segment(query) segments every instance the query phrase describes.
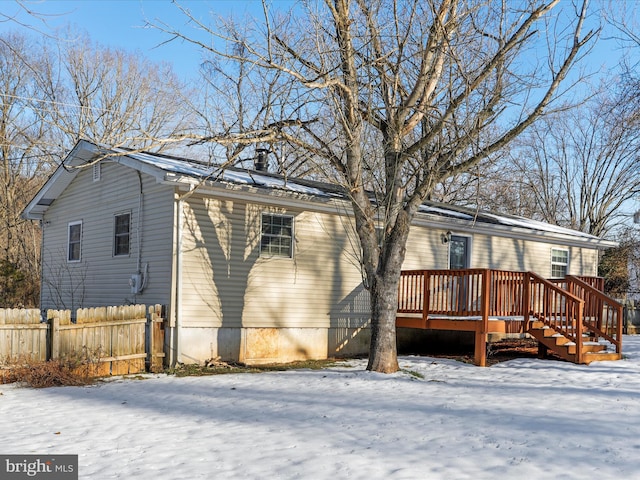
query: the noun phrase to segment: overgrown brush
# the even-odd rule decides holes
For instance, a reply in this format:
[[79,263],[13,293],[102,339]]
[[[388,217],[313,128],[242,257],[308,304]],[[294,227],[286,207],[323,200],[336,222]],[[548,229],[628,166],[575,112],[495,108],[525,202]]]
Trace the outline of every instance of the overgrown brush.
[[72,354],[59,359],[53,359],[45,362],[29,360],[16,363],[2,372],[0,383],[16,383],[26,387],[37,388],[44,388],[58,386],[82,386],[94,383],[97,377],[101,376],[99,356],[91,355],[85,349],[80,353]]

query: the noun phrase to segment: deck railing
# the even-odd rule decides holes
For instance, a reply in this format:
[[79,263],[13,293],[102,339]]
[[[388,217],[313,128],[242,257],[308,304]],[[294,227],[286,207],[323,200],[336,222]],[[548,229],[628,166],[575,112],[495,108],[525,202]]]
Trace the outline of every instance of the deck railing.
[[488,286],[488,314],[492,316],[524,316],[525,295],[524,284],[526,273],[521,272],[481,269],[468,269],[464,270],[411,270],[403,271],[400,278],[398,313],[429,314],[455,316],[482,316],[484,284]]
[[622,305],[602,293],[603,282],[601,278],[570,276],[560,280],[548,280],[530,272],[518,272],[483,269],[461,270],[410,270],[402,272],[399,287],[398,314],[420,314],[425,321],[431,315],[458,317],[480,316],[483,321],[482,333],[487,331],[487,317],[506,317],[523,316],[525,321],[524,332],[529,329],[530,315],[564,335],[576,344],[576,354],[581,357],[584,331],[597,338],[603,338],[615,345],[617,353],[622,353]]
[[491,285],[490,304],[489,311],[491,316],[503,317],[518,316],[525,316],[526,293],[524,288],[526,275],[526,272],[518,272],[495,270],[490,270]]

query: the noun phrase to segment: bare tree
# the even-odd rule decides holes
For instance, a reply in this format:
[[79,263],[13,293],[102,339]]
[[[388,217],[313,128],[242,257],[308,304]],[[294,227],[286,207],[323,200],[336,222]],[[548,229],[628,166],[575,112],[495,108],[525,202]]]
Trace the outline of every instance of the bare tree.
[[80,42],[61,42],[56,44],[45,38],[37,42],[22,34],[1,34],[0,39],[0,220],[1,230],[0,300],[8,307],[16,304],[33,305],[38,304],[40,260],[40,232],[37,224],[21,219],[20,212],[78,139],[83,138],[110,145],[157,151],[175,147],[176,142],[165,140],[183,135],[188,127],[190,114],[181,99],[191,95],[178,80],[169,65],[154,64],[136,54],[94,46],[85,36]]
[[20,215],[23,207],[35,193],[51,170],[56,159],[49,154],[43,145],[51,135],[51,129],[47,121],[35,112],[33,98],[38,93],[37,80],[43,69],[45,55],[38,54],[39,47],[25,37],[17,34],[8,34],[0,36],[0,217],[2,237],[2,272],[0,276],[0,300],[4,306],[24,305],[33,306],[38,303],[40,237],[37,225],[22,219]]
[[511,162],[516,169],[514,177],[520,179],[534,196],[537,209],[544,221],[568,227],[598,236],[604,236],[629,219],[629,212],[625,210],[625,204],[640,195],[640,131],[637,123],[614,102],[601,95],[592,99],[588,104],[580,108],[559,113],[548,117],[533,127],[522,141],[522,148],[515,148],[510,152]]
[[[372,336],[368,369],[384,372],[397,371],[395,324],[398,284],[410,226],[418,208],[440,182],[453,175],[468,171],[508,144],[536,120],[555,98],[561,83],[594,33],[581,34],[587,12],[586,4],[579,6],[534,0],[521,2],[445,0],[394,1],[390,0],[327,0],[300,4],[288,16],[269,15],[265,4],[265,22],[256,25],[249,39],[231,30],[208,29],[215,41],[199,42],[183,31],[165,28],[173,37],[193,41],[218,57],[250,63],[259,73],[280,72],[295,85],[296,96],[287,116],[276,118],[259,130],[224,132],[206,139],[223,143],[258,143],[273,138],[298,146],[331,166],[328,176],[343,185],[349,194],[360,244],[364,284],[371,294]],[[199,29],[209,28],[191,17]],[[222,39],[229,47],[215,48]]]
[[152,63],[139,54],[94,45],[86,36],[62,44],[59,60],[51,59],[48,74],[42,77],[41,83],[42,95],[41,112],[47,112],[67,148],[81,138],[116,146],[158,151],[173,146],[172,142],[159,141],[163,139],[178,137],[186,132],[188,114],[182,100],[190,95],[187,89],[177,78],[170,65]]
[[[193,100],[189,101],[189,105],[196,119],[194,129],[200,136],[205,138],[227,132],[229,136],[238,131],[252,131],[264,128],[275,117],[281,116],[291,94],[291,84],[283,81],[283,72],[274,71],[268,76],[257,76],[252,63],[248,61],[234,61],[209,55],[202,64],[200,73],[201,87]],[[266,138],[264,142],[253,144],[244,142],[221,144],[215,144],[208,141],[200,141],[195,143],[210,147],[210,159],[229,165],[243,165],[251,168],[259,154],[269,156],[268,160],[275,162],[278,170],[284,173],[295,174],[300,163],[298,158],[280,144]],[[252,164],[247,164],[248,159]]]

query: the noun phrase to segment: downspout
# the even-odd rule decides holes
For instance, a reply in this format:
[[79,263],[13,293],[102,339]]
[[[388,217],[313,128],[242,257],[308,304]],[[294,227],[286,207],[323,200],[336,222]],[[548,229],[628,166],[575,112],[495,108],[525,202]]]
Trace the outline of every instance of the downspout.
[[183,236],[183,209],[184,203],[182,197],[178,196],[177,202],[176,221],[176,233],[177,237],[176,246],[176,273],[175,326],[176,332],[175,339],[176,363],[182,362],[181,353],[181,342],[180,342],[182,318],[182,258]]
[[40,257],[39,265],[40,275],[40,292],[39,305],[41,312],[41,320],[46,321],[47,319],[47,314],[43,307],[44,287],[45,286],[44,279],[44,256],[45,232],[45,228],[47,223],[44,219],[45,215],[43,214],[41,219],[39,221],[41,232]]
[[148,268],[148,262],[145,266],[143,272],[142,265],[142,230],[141,226],[143,206],[143,182],[141,172],[137,171],[139,183],[139,200],[136,225],[137,250],[136,273],[141,280],[141,283],[136,294],[134,294],[134,302],[136,299],[137,295],[142,293],[147,284]]
[[[141,230],[140,225],[141,219],[141,215],[143,204],[143,184],[140,170],[137,172],[139,183],[139,199],[138,212],[136,226],[137,248],[137,260],[136,273],[141,274],[141,250],[142,246],[141,237]],[[144,282],[146,284],[146,278]]]

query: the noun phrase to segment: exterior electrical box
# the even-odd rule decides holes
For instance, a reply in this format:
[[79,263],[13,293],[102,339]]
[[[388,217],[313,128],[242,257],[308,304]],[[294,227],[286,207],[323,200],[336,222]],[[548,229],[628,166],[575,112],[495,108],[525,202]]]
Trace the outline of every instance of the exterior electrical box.
[[136,294],[141,293],[142,289],[142,275],[140,274],[132,274],[129,280],[129,285],[131,288],[131,292],[132,294]]

